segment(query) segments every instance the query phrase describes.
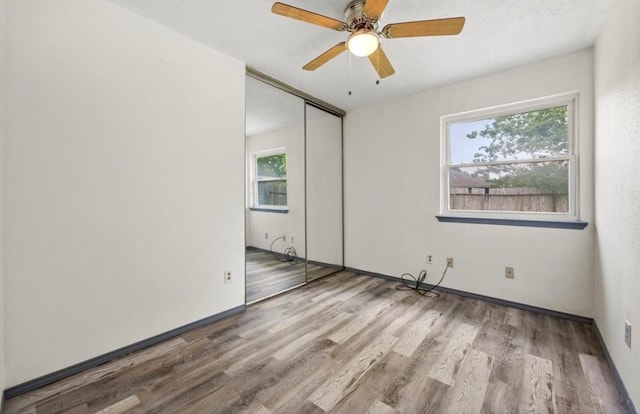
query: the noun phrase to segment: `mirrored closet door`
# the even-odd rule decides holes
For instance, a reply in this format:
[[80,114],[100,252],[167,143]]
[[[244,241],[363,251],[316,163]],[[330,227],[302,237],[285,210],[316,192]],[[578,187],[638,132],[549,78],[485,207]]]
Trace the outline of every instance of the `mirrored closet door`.
[[342,176],[342,118],[307,103],[305,112],[306,152],[306,200],[307,212],[306,216],[307,232],[307,280],[312,280],[333,273],[343,267],[343,227]]
[[246,234],[246,303],[252,303],[343,269],[342,220],[342,117],[309,104],[307,100],[274,86],[270,82],[248,75],[246,81],[246,210],[245,222]]
[[246,77],[246,123],[245,127],[246,143],[246,215],[245,219],[246,243],[246,304],[306,283],[305,247],[304,116],[304,100],[251,77]]

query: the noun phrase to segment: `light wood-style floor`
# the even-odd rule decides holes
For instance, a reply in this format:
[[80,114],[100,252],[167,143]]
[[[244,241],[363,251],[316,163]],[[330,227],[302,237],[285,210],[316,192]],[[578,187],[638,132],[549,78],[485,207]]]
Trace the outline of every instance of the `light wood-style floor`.
[[6,402],[5,413],[227,413],[506,413],[627,413],[591,326],[448,294],[435,298],[395,289],[394,282],[342,272],[250,306],[247,311]]
[[312,263],[308,263],[306,267],[307,273],[305,276],[305,267],[304,258],[294,262],[282,262],[278,260],[271,254],[262,250],[251,248],[246,248],[246,302],[249,303],[265,298],[315,279],[337,272],[337,269]]

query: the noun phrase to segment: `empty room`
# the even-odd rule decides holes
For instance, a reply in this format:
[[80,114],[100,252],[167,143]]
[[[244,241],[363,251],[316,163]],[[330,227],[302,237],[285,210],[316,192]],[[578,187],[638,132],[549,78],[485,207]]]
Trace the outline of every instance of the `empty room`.
[[640,3],[636,0],[326,0],[245,1],[219,0],[0,0],[0,387],[3,391],[0,413],[44,414],[119,413],[637,413],[640,393],[640,256]]

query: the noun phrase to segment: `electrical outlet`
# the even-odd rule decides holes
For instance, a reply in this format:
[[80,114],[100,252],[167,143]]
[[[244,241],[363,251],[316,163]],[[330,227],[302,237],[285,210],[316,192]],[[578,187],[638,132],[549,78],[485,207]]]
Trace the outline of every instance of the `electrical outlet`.
[[290,239],[291,243],[294,243],[294,236],[290,236]]
[[229,270],[225,270],[224,273],[224,283],[226,284],[230,284],[232,281],[232,272]]
[[512,267],[505,267],[505,278],[514,279],[514,268]]
[[433,255],[428,253],[426,255],[426,263],[430,265],[431,264],[433,264]]
[[450,268],[454,268],[454,258],[452,257],[448,257],[447,260],[447,267]]
[[265,239],[268,239],[268,232],[265,232]]
[[626,321],[625,322],[625,342],[628,347],[631,348],[631,332],[632,334],[631,328],[631,324],[628,320]]

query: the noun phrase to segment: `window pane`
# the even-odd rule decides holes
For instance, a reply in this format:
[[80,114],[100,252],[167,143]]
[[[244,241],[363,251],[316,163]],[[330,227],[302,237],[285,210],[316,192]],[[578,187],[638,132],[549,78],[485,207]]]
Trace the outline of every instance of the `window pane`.
[[267,156],[257,158],[257,179],[272,178],[286,178],[286,154],[278,154]]
[[268,181],[258,182],[258,205],[279,206],[287,206],[287,201],[286,180],[276,180],[274,181]]
[[523,211],[528,212],[547,212],[568,213],[568,186],[569,176],[568,161],[497,165],[486,167],[470,167],[454,168],[450,170],[449,178],[450,182],[450,210],[465,210],[515,212]]
[[555,107],[509,115],[476,121],[453,123],[449,125],[451,160],[452,164],[514,160],[538,159],[568,154],[568,106]]

